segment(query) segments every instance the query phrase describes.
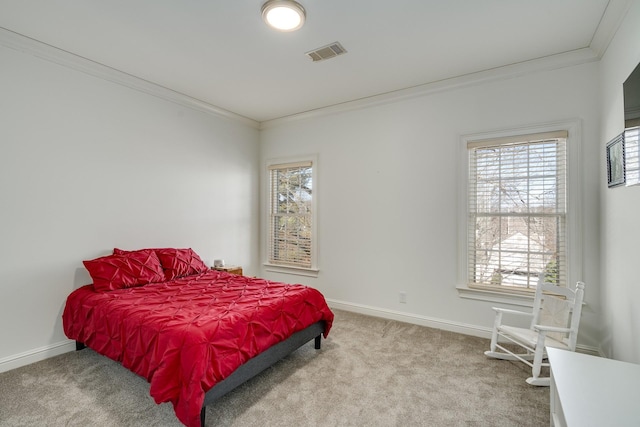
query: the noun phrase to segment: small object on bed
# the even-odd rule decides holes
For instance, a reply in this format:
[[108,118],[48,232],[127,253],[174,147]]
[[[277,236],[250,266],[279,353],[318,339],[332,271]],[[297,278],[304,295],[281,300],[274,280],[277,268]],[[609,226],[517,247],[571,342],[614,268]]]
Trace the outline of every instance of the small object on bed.
[[[334,317],[320,292],[307,286],[286,284],[231,274],[201,266],[192,250],[148,249],[144,251],[164,251],[165,259],[156,252],[166,277],[166,281],[132,285],[128,278],[125,287],[115,281],[113,290],[87,285],[72,292],[67,299],[63,315],[63,326],[68,337],[77,341],[79,348],[84,345],[116,361],[151,382],[150,393],[156,403],[172,401],[178,419],[187,426],[199,426],[204,416],[204,407],[234,387],[245,381],[313,338],[318,349],[321,335],[328,336]],[[137,259],[142,258],[139,251],[119,251],[119,256],[133,255]],[[187,262],[175,262],[179,254],[186,255]],[[192,268],[198,272],[177,277]]]

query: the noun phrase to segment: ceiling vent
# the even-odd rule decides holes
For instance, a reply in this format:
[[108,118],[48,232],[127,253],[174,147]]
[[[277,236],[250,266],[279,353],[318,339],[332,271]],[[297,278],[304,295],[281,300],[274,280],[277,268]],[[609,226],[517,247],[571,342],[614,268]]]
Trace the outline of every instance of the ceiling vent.
[[343,54],[347,52],[342,45],[338,41],[333,43],[316,49],[308,52],[305,54],[309,57],[315,62],[324,60],[332,58]]

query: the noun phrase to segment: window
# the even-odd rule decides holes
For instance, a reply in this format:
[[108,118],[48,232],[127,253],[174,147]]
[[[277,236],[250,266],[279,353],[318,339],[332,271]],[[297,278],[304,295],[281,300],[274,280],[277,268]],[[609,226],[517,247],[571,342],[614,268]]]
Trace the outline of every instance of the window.
[[466,246],[466,274],[468,286],[495,291],[519,292],[534,289],[540,273],[544,273],[546,281],[567,287],[568,266],[567,255],[568,198],[567,193],[567,131],[554,131],[534,134],[470,140],[465,141],[468,160]]
[[268,264],[275,266],[290,267],[304,269],[315,269],[314,198],[313,188],[314,180],[314,161],[305,161],[274,164],[268,165],[269,177],[269,232],[267,249],[268,253]]
[[627,186],[640,185],[640,126],[636,126],[634,127],[627,127],[624,132],[625,162],[626,184]]

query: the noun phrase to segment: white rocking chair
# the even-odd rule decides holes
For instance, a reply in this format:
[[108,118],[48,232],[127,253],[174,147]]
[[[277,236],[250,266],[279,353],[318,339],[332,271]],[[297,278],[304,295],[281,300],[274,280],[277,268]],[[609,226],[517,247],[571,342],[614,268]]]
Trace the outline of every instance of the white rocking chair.
[[[507,309],[492,307],[496,313],[490,348],[484,354],[489,357],[506,360],[519,360],[532,368],[532,376],[525,381],[529,384],[539,386],[550,386],[550,377],[540,377],[541,368],[549,366],[548,362],[543,362],[546,358],[546,351],[545,346],[575,351],[585,286],[583,282],[577,282],[575,291],[549,283],[544,283],[542,274],[536,289],[533,309],[530,313]],[[503,325],[502,320],[504,314],[509,314],[531,317],[530,328],[522,328]],[[508,342],[522,348],[527,351],[523,353],[516,353],[504,347],[500,342]]]

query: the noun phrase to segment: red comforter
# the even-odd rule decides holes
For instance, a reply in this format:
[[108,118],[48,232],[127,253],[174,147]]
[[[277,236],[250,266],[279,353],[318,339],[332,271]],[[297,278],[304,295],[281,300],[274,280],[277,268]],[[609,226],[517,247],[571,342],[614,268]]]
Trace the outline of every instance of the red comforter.
[[69,338],[84,343],[92,349],[121,363],[150,382],[150,393],[157,403],[172,401],[177,418],[188,426],[200,426],[200,412],[206,391],[225,378],[246,361],[293,334],[320,320],[326,321],[325,338],[334,318],[320,291],[301,285],[290,285],[210,270],[204,273],[165,282],[107,292],[95,292],[92,285],[83,286],[69,294],[63,315],[64,331]]

